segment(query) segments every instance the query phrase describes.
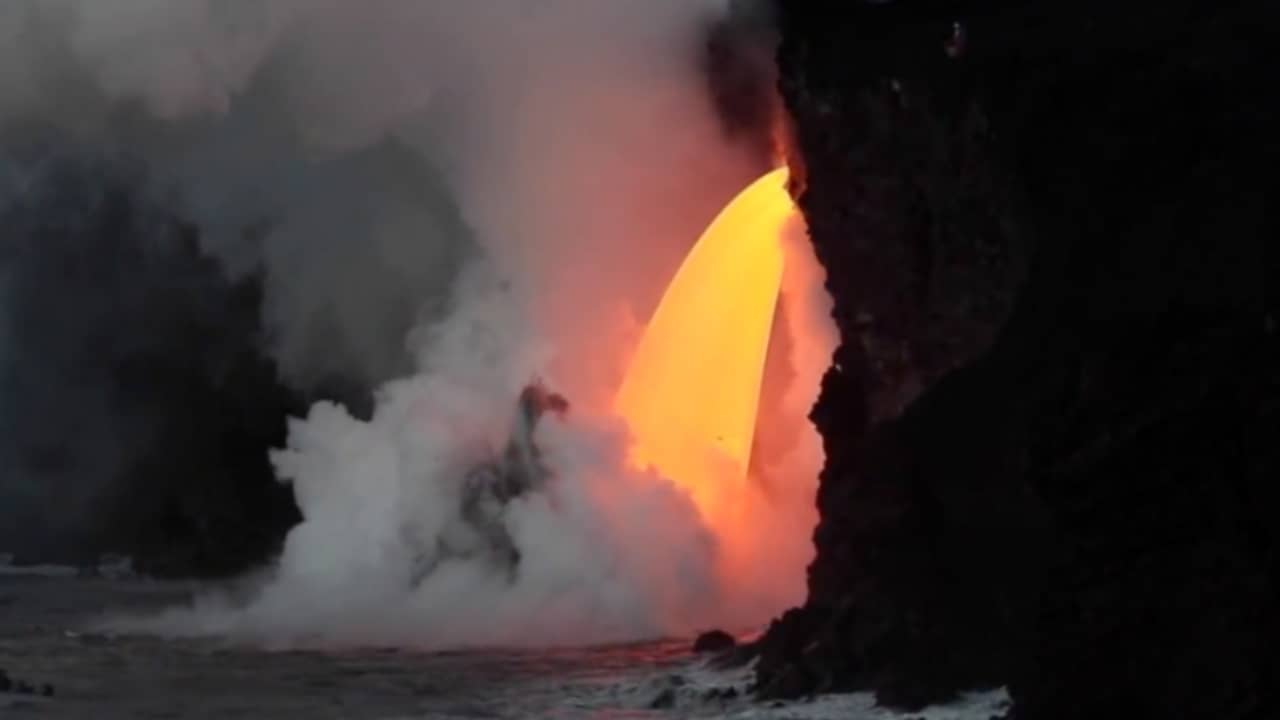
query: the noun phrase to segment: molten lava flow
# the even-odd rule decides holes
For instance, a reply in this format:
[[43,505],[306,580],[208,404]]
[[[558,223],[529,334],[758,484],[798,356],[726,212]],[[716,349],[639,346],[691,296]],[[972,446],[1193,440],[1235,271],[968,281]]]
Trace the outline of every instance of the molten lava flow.
[[783,269],[782,231],[796,209],[787,191],[788,170],[781,168],[764,175],[741,192],[716,217],[687,256],[666,291],[638,347],[616,402],[617,411],[628,421],[633,436],[632,459],[639,466],[650,466],[689,492],[703,514],[716,526],[744,488],[753,441],[761,384]]

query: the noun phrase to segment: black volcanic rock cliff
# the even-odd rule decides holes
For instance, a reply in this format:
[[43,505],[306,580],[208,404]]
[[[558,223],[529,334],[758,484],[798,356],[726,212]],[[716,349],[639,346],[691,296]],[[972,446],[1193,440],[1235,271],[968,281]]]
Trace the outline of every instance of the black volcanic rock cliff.
[[799,200],[828,280],[842,341],[813,415],[827,447],[807,604],[777,620],[760,644],[759,689],[765,697],[872,688],[884,703],[915,708],[970,688],[1008,685],[1018,718],[1263,718],[1278,717],[1277,510],[1280,493],[1280,349],[1276,342],[1277,126],[1280,29],[1267,2],[1170,2],[1142,8],[1095,1],[780,3],[780,87],[792,119],[805,182]]
[[196,230],[150,200],[142,170],[124,159],[49,143],[0,152],[0,352],[0,461],[0,551],[22,562],[94,563],[100,553],[128,553],[141,571],[161,575],[220,575],[238,572],[267,558],[300,516],[288,488],[275,480],[266,451],[285,442],[285,417],[306,407],[304,395],[285,386],[264,349],[259,277],[230,280],[217,262],[200,251]]

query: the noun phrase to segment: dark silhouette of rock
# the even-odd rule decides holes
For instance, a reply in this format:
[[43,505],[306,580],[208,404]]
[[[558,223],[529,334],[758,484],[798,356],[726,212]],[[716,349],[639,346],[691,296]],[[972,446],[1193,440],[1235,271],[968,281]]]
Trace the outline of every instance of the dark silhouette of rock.
[[764,676],[768,678],[758,687],[757,695],[762,699],[775,699],[779,698],[794,699],[806,696],[818,691],[819,685],[814,675],[804,664],[797,662],[790,662]]
[[721,653],[731,650],[737,646],[737,641],[733,636],[721,630],[716,629],[702,633],[696,639],[693,645],[693,652],[698,653]]
[[508,503],[524,494],[541,490],[551,477],[551,471],[544,463],[541,449],[535,444],[533,434],[539,421],[547,412],[561,417],[569,411],[569,403],[562,395],[550,391],[536,379],[523,389],[516,403],[515,417],[507,444],[501,455],[478,465],[467,474],[462,487],[460,516],[471,532],[459,534],[449,533],[433,539],[431,547],[423,548],[415,566],[411,582],[416,585],[432,573],[442,561],[459,558],[477,558],[485,560],[514,580],[521,556],[506,524],[505,510]]
[[761,641],[756,690],[761,697],[798,697],[820,691],[875,690],[880,702],[909,709],[952,698],[959,690],[1008,685],[1019,719],[1042,720],[1112,716],[1233,719],[1280,717],[1280,606],[1276,605],[1280,532],[1270,516],[1280,501],[1280,351],[1269,323],[1277,309],[1276,206],[1280,185],[1270,181],[1280,157],[1274,131],[1280,108],[1269,77],[1280,58],[1275,13],[1258,0],[1226,5],[1180,0],[1150,8],[1080,0],[1036,3],[905,1],[890,3],[781,3],[780,87],[795,127],[802,208],[827,279],[842,340],[812,416],[823,436],[827,460],[817,500],[820,516],[806,604],[780,617]]
[[712,701],[727,702],[738,698],[739,694],[738,690],[731,686],[724,688],[712,688],[704,693],[703,699],[708,702]]
[[660,692],[649,704],[649,708],[654,709],[669,709],[675,707],[676,697],[674,689],[668,688]]
[[105,551],[133,556],[140,571],[160,575],[218,575],[234,573],[266,559],[298,516],[290,490],[275,481],[266,452],[284,442],[286,417],[305,408],[306,397],[283,386],[269,357],[261,323],[262,285],[257,276],[232,281],[217,262],[202,253],[196,231],[153,200],[143,171],[135,164],[61,138],[14,147],[7,136],[0,140],[0,157],[27,178],[23,192],[0,187],[0,223],[7,229],[0,247],[0,267],[8,277],[3,317],[11,348],[0,365],[1,458],[10,470],[0,481],[0,550],[14,553],[19,562],[90,563]]
[[710,666],[717,669],[724,670],[739,668],[746,666],[758,658],[760,653],[758,643],[752,642],[737,645],[727,650],[712,656],[709,661]]
[[0,693],[5,693],[17,695],[39,695],[45,697],[52,697],[55,691],[52,685],[46,684],[38,685],[15,679],[8,675],[4,670],[0,668]]

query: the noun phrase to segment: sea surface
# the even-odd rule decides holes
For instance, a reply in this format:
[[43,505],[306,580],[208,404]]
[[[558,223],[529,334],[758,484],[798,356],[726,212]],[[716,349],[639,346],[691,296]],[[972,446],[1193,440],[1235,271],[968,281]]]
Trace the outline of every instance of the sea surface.
[[[740,718],[885,720],[906,717],[934,720],[983,720],[1001,713],[1008,699],[1002,691],[971,695],[957,703],[903,716],[876,707],[868,694],[826,696],[806,703],[756,704],[741,698],[750,671],[712,671],[689,653],[690,638],[581,649],[432,652],[380,649],[332,651],[270,651],[215,641],[108,635],[92,630],[104,617],[120,613],[145,613],[187,602],[198,587],[184,584],[152,581],[112,572],[87,574],[66,568],[16,568],[0,565],[0,667],[16,679],[55,686],[52,698],[0,695],[0,719],[74,719],[78,720],[220,718],[289,720],[366,719],[376,720],[549,718],[602,720],[664,718]],[[740,697],[728,700],[708,696],[733,687]],[[660,698],[671,701],[669,707],[650,707]]]

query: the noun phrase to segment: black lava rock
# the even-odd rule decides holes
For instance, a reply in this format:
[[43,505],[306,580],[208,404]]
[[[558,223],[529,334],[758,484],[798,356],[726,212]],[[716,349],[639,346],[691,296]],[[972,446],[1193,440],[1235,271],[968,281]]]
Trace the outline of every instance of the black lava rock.
[[48,684],[38,685],[21,680],[15,679],[8,675],[4,670],[0,669],[0,693],[6,693],[18,695],[40,695],[46,697],[52,697],[55,692],[53,687]]
[[13,470],[0,480],[0,548],[23,562],[91,563],[103,553],[128,554],[147,575],[230,576],[267,560],[299,517],[290,489],[275,480],[267,451],[284,443],[287,417],[305,410],[307,397],[285,386],[266,348],[262,314],[265,292],[260,275],[234,279],[203,250],[198,230],[155,201],[144,172],[137,164],[59,136],[16,149],[5,134],[0,137],[0,163],[28,179],[26,192],[0,192],[0,222],[7,230],[0,248],[0,271],[10,280],[0,318],[22,352],[8,353],[0,367],[0,417],[24,419],[0,440],[0,459]]
[[731,650],[736,647],[737,641],[733,636],[721,630],[716,629],[702,633],[695,640],[693,647],[694,653],[718,653]]
[[1277,207],[1280,185],[1269,181],[1280,158],[1274,131],[1280,111],[1270,74],[1280,62],[1277,13],[1263,0],[1225,4],[1172,0],[1156,10],[1092,0],[780,4],[779,85],[793,122],[800,199],[842,338],[813,414],[826,451],[806,604],[774,624],[762,640],[756,687],[764,697],[797,697],[826,690],[876,690],[881,702],[907,708],[947,700],[961,690],[1007,685],[1023,720],[1124,716],[1227,720],[1280,717],[1280,530],[1271,517],[1280,500],[1280,349],[1271,320],[1280,309]]
[[736,699],[739,695],[738,690],[731,686],[726,688],[713,688],[704,693],[704,700],[725,702]]
[[674,707],[676,700],[676,694],[673,689],[667,688],[658,694],[649,704],[650,709],[669,709]]

